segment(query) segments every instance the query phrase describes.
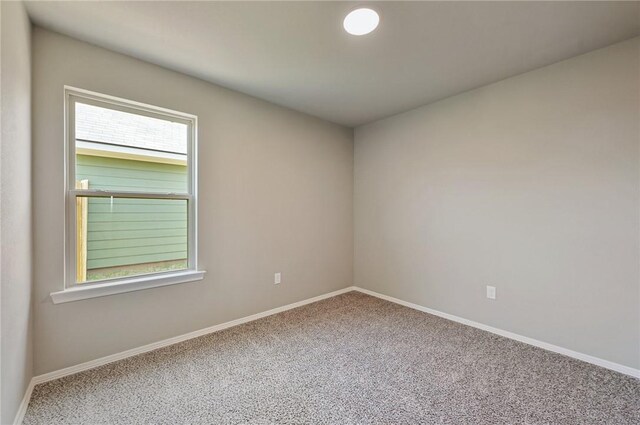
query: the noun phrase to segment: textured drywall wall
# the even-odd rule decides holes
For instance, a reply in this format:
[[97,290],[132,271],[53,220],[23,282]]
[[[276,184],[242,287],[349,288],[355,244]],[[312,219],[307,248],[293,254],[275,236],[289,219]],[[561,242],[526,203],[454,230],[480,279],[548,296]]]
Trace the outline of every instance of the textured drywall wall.
[[[635,368],[640,367],[640,303],[639,248],[640,40],[636,38],[355,129],[355,285],[431,308]],[[485,285],[497,286],[497,300],[485,298]]]
[[1,111],[0,178],[0,234],[1,352],[0,423],[5,424],[12,423],[32,376],[32,327],[31,296],[32,292],[31,219],[31,63],[31,25],[22,4],[18,2],[0,2],[1,28],[1,79],[0,83]]
[[[35,372],[41,374],[319,295],[351,285],[353,276],[353,130],[224,89],[187,76],[48,31],[36,28],[33,35],[34,145],[34,179],[35,311],[34,334],[36,339]],[[198,166],[199,266],[207,272],[203,281],[54,305],[48,293],[63,289],[64,189],[63,86],[68,85],[198,115]],[[273,285],[274,272],[282,272],[282,284]]]

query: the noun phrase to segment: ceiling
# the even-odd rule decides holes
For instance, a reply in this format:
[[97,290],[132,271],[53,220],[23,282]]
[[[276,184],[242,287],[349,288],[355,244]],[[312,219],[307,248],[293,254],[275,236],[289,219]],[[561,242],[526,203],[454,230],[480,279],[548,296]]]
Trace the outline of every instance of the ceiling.
[[[355,126],[397,113],[620,41],[640,35],[640,2],[252,2],[73,2],[27,2],[27,10],[35,24],[80,39],[340,124]],[[378,29],[367,36],[351,36],[342,29],[342,19],[356,5],[366,5],[378,11],[381,19]]]

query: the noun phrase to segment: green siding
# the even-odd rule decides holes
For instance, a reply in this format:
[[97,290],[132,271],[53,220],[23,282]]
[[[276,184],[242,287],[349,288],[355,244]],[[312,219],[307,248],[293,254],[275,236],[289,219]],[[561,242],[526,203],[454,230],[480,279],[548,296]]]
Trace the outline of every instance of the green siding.
[[187,192],[187,171],[186,166],[166,164],[143,161],[137,161],[94,156],[77,155],[76,171],[77,179],[89,179],[90,188],[97,189],[104,189],[128,191]]
[[[87,268],[91,269],[183,259],[187,259],[187,203],[183,200],[167,200],[110,198],[90,198],[88,203]],[[187,174],[184,166],[99,157],[93,156],[77,155],[77,180],[88,180],[90,189],[133,190],[167,192],[186,192]]]

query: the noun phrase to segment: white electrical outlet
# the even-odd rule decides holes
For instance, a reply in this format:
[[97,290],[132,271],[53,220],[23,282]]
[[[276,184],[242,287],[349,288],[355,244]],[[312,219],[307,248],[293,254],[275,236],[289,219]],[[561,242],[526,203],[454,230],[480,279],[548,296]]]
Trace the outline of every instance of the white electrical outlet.
[[496,299],[496,287],[492,286],[486,286],[486,297],[490,299]]
[[274,284],[280,284],[281,282],[281,274],[282,273],[278,272],[274,274]]

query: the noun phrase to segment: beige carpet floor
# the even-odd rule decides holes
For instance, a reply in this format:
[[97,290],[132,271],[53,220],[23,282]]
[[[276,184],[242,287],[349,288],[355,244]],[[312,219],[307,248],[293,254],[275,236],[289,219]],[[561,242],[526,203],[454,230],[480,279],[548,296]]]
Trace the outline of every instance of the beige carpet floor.
[[313,304],[44,384],[36,387],[25,418],[26,424],[453,424],[640,424],[640,380],[365,295],[352,292]]

